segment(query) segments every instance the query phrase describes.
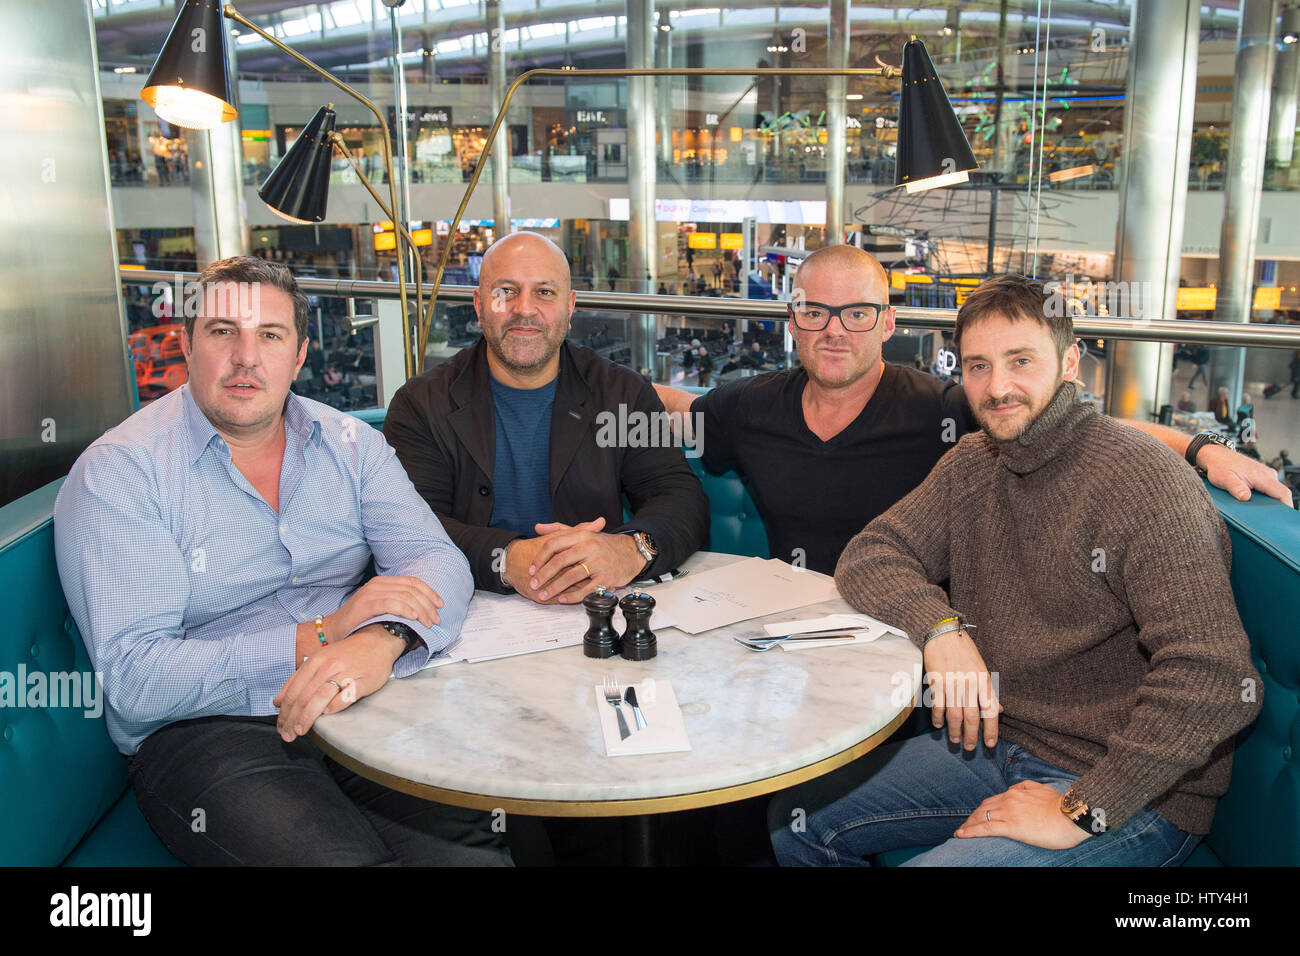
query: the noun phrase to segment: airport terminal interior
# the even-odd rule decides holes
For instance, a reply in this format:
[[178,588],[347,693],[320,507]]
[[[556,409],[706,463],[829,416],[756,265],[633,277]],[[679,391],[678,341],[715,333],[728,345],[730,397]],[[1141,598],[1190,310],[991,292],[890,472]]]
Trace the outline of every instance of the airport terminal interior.
[[[945,377],[958,372],[942,330],[907,325],[907,316],[957,306],[981,277],[1011,271],[1060,282],[1082,311],[1099,316],[1289,325],[1300,323],[1300,160],[1296,160],[1296,7],[1282,3],[1264,45],[1272,50],[1267,65],[1239,65],[1239,4],[1201,3],[1185,62],[1133,35],[1131,4],[1119,2],[850,3],[840,33],[827,5],[656,3],[648,11],[622,3],[408,1],[392,11],[378,0],[255,0],[240,6],[254,21],[381,106],[393,131],[398,192],[427,284],[450,243],[442,284],[472,285],[484,250],[505,228],[539,231],[566,250],[578,291],[658,295],[653,314],[580,303],[571,338],[668,384],[720,383],[798,362],[781,320],[677,310],[675,296],[786,300],[802,255],[832,241],[848,241],[873,253],[888,270],[900,324],[885,357]],[[396,281],[393,225],[359,185],[358,173],[387,190],[380,126],[372,112],[248,29],[229,29],[240,109],[219,143],[161,120],[139,94],[176,11],[153,0],[91,0],[116,253],[121,268],[186,273],[233,248],[288,264],[299,277]],[[1082,338],[1084,385],[1101,407],[1190,429],[1221,428],[1266,462],[1300,460],[1300,405],[1293,404],[1294,349],[1225,347],[1187,341],[1150,346],[1097,335]],[[895,187],[900,90],[887,78],[757,75],[569,78],[563,72],[647,66],[730,69],[900,66],[902,44],[912,36],[924,41],[978,165],[960,185],[911,193]],[[371,301],[314,293],[311,358],[297,388],[346,410],[380,405],[374,331],[347,318],[373,310]],[[258,197],[258,189],[322,104],[332,103],[343,144],[331,159],[329,209],[320,223],[288,223]],[[179,347],[166,341],[175,305],[171,288],[124,278],[121,289],[139,402],[147,402],[183,382]],[[426,368],[475,340],[473,307],[463,301],[439,301],[426,344]],[[491,157],[452,235],[448,228],[494,121],[496,68],[509,80],[530,69],[563,71],[528,79],[510,101]],[[630,196],[653,202],[654,216],[629,216]],[[1167,207],[1163,218],[1126,223],[1125,209],[1157,217],[1156,198]]]
[[[79,453],[105,430],[187,382],[180,330],[195,306],[186,286],[208,262],[241,254],[287,265],[309,296],[309,354],[292,390],[347,412],[381,411],[408,378],[446,362],[482,336],[471,300],[487,248],[503,235],[527,229],[553,240],[567,255],[578,300],[569,339],[660,384],[704,388],[799,365],[786,311],[802,260],[824,246],[845,242],[871,253],[885,269],[898,323],[883,358],[946,381],[962,376],[951,333],[956,310],[985,278],[1013,272],[1042,279],[1076,315],[1082,397],[1108,414],[1228,437],[1300,494],[1300,2],[1129,0],[795,0],[426,0],[235,0],[240,19],[216,16],[220,35],[193,39],[222,48],[235,108],[211,129],[192,129],[159,115],[155,65],[186,0],[90,0],[0,6],[0,26],[24,41],[0,68],[6,111],[3,297],[0,324],[8,382],[2,505],[64,477]],[[903,84],[904,45],[916,39],[942,87],[924,102],[941,106],[970,157],[933,156],[941,171],[917,175],[907,127],[918,96]],[[731,826],[706,813],[687,819],[668,851],[685,863],[752,863],[753,820]],[[617,862],[616,825],[558,821],[566,862]],[[280,176],[317,144],[314,193],[290,211],[269,201]]]

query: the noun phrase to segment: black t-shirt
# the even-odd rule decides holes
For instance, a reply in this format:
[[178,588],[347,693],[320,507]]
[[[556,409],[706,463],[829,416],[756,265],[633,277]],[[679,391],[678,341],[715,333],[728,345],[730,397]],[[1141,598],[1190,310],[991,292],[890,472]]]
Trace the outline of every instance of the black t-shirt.
[[921,483],[941,456],[966,433],[978,429],[961,386],[906,367],[886,364],[879,386],[856,420],[825,443],[805,423],[801,398],[808,376],[803,369],[767,373],[719,386],[692,402],[691,411],[703,414],[702,463],[712,473],[736,470],[748,484],[767,529],[772,556],[830,574],[851,537]]

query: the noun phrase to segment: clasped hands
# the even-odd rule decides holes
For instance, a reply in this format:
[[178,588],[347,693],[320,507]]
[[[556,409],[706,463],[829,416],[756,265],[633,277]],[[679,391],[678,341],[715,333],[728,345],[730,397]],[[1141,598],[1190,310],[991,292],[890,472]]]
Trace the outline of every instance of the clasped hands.
[[[933,725],[937,730],[946,726],[949,740],[972,752],[978,745],[982,720],[984,744],[991,749],[997,745],[999,715],[1004,709],[997,699],[996,687],[973,641],[965,629],[934,637],[924,648],[924,668],[929,684]],[[1047,784],[1024,780],[1005,791],[985,799],[955,833],[958,838],[1003,836],[1030,845],[1051,849],[1068,849],[1087,839],[1087,835],[1060,811],[1060,794]]]
[[286,743],[307,733],[321,713],[337,713],[386,684],[395,662],[405,649],[407,643],[377,623],[356,629],[361,622],[386,614],[432,626],[440,622],[438,611],[445,602],[420,578],[401,576],[376,576],[355,591],[338,611],[323,620],[328,645],[320,645],[313,621],[299,626],[296,638],[296,670],[272,701],[280,710],[276,726]]
[[517,539],[509,543],[505,555],[505,578],[518,593],[542,604],[576,603],[599,585],[611,589],[626,586],[644,569],[646,562],[631,535],[602,533],[606,519],[599,518],[571,526],[558,522],[534,525],[538,537]]

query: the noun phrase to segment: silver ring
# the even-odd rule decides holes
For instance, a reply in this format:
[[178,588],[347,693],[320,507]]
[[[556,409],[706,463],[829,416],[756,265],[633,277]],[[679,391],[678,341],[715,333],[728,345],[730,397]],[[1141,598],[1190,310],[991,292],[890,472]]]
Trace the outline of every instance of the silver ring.
[[327,679],[326,683],[332,684],[336,687],[338,692],[342,692],[343,689],[340,683],[333,679]]
[[987,822],[991,822],[991,811],[990,811],[986,809],[986,820]]

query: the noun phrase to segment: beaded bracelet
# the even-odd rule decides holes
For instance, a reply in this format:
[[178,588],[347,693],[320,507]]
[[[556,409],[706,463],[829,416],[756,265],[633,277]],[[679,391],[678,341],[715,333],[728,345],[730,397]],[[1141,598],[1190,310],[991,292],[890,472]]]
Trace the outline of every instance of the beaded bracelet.
[[329,643],[328,642],[325,635],[324,628],[323,616],[317,616],[315,622],[316,634],[322,647]]

